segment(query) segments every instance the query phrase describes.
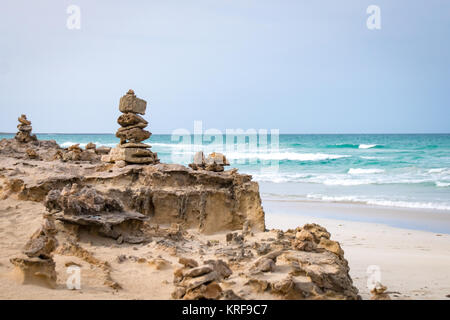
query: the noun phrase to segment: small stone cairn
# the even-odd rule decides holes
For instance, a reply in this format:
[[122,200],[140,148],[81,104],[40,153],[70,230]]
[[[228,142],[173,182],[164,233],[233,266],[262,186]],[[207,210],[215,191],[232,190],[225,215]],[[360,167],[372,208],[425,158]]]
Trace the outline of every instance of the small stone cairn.
[[228,166],[230,164],[226,158],[222,153],[218,153],[214,152],[209,155],[205,160],[205,157],[203,151],[198,151],[194,156],[193,162],[188,166],[194,170],[203,170],[216,172],[220,172],[224,171],[224,166]]
[[22,143],[27,143],[33,141],[37,141],[37,137],[35,135],[31,135],[32,128],[31,123],[31,121],[27,120],[27,116],[23,114],[18,118],[19,124],[17,127],[19,131],[16,133],[15,138],[18,141]]

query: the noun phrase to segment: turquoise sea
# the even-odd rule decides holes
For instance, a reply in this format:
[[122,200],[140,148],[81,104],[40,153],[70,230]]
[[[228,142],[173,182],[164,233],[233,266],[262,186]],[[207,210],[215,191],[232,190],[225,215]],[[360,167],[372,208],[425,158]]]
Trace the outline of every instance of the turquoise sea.
[[[255,180],[260,181],[262,198],[278,200],[287,199],[305,201],[318,201],[356,203],[361,203],[378,206],[432,209],[450,213],[450,134],[374,134],[316,135],[282,134],[278,136],[278,148],[272,147],[270,138],[266,149],[263,140],[240,139],[225,145],[226,137],[216,138],[212,144],[191,136],[191,141],[175,139],[170,135],[161,135],[155,134],[146,142],[152,145],[152,150],[157,152],[162,162],[187,164],[192,161],[193,154],[199,150],[224,152],[231,163],[231,167],[237,167],[241,173],[252,174]],[[79,142],[81,146],[89,142],[112,147],[119,141],[113,134],[37,134],[39,139],[47,140],[54,139],[64,148]],[[12,138],[10,134],[2,134],[0,138]]]

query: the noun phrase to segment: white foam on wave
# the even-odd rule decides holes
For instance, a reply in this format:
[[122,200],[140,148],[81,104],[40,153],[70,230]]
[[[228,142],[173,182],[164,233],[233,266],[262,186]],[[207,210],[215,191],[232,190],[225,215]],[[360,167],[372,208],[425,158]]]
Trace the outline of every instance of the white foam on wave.
[[367,174],[373,174],[384,173],[385,171],[386,170],[380,169],[375,169],[377,168],[371,169],[354,168],[350,168],[348,171],[348,174],[354,175]]
[[445,168],[436,168],[432,169],[430,169],[429,168],[428,173],[443,173],[447,171],[449,169]]
[[376,144],[360,144],[358,148],[361,149],[368,149],[373,148],[377,146]]
[[[199,150],[201,150],[206,147],[207,148],[215,145],[214,143],[210,144],[206,144],[204,145],[200,144],[182,143],[164,143],[154,142],[156,143],[151,143],[152,146],[162,147],[169,148],[178,149],[191,150],[195,148]],[[222,149],[223,149],[223,144],[218,144],[217,146]]]
[[450,187],[450,183],[448,182],[442,182],[438,181],[435,183],[437,187],[445,187],[443,188],[447,187]]
[[280,160],[303,161],[315,161],[332,160],[350,157],[349,155],[340,155],[317,153],[300,153],[286,152],[270,153],[272,152],[264,153],[248,153],[243,152],[239,153],[229,153],[225,155],[229,159],[249,159],[272,160]]
[[256,174],[252,174],[253,179],[260,182],[265,182],[280,183],[291,182],[300,181],[310,176],[310,174],[304,173],[287,173],[283,174],[277,173],[276,174],[272,173],[254,173]]
[[335,174],[320,174],[308,172],[299,173],[293,172],[272,172],[266,173],[254,172],[250,172],[256,181],[265,182],[282,183],[286,182],[297,183],[307,183],[320,184],[328,186],[344,186],[381,185],[402,184],[409,185],[426,183],[441,187],[447,187],[446,182],[439,182],[437,185],[435,178],[413,176],[409,177],[402,175],[385,174],[384,172],[372,170],[373,174]]
[[376,181],[367,179],[327,179],[321,182],[325,185],[332,186],[354,186],[372,184],[376,183]]
[[356,203],[372,205],[390,207],[410,208],[415,209],[424,209],[443,210],[447,211],[450,210],[450,205],[446,204],[430,202],[416,202],[392,200],[376,199],[367,199],[354,196],[330,196],[315,194],[308,194],[306,198],[328,202],[333,202]]

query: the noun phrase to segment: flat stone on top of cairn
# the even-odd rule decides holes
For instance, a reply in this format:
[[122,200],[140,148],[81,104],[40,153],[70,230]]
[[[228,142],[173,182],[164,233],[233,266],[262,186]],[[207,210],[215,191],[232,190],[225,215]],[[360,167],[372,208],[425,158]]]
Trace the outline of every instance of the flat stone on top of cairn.
[[123,114],[118,118],[117,122],[121,127],[117,130],[116,135],[120,140],[120,142],[117,147],[112,149],[108,155],[102,157],[102,161],[109,162],[122,162],[138,164],[153,164],[160,163],[156,153],[154,153],[150,150],[151,146],[141,142],[151,137],[151,132],[144,130],[148,125],[148,123],[144,118],[140,116],[145,114],[147,102],[145,100],[137,98],[133,90],[130,89],[120,100],[119,105],[119,109]]
[[26,143],[37,140],[37,138],[35,135],[31,135],[32,128],[31,123],[32,122],[27,119],[26,115],[22,114],[18,119],[19,123],[19,125],[17,125],[18,131],[15,136],[15,139],[19,141],[19,142]]

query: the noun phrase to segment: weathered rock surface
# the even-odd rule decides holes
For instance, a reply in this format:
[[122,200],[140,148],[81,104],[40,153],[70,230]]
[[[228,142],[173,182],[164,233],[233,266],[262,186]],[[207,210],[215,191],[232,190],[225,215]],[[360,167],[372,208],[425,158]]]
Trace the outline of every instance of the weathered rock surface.
[[57,241],[54,235],[56,231],[53,221],[46,219],[41,227],[32,235],[30,239],[26,244],[24,248],[24,254],[31,258],[38,257],[42,259],[50,259],[52,256],[52,252],[56,249]]
[[121,242],[138,243],[143,242],[145,238],[140,230],[142,222],[148,218],[141,213],[124,211],[123,206],[119,201],[103,195],[93,188],[89,186],[81,188],[76,184],[65,186],[62,191],[56,189],[49,192],[46,198],[45,203],[46,208],[51,212],[54,219],[67,223],[87,227],[92,231],[96,231],[101,235],[115,239],[121,238]]
[[16,276],[21,284],[31,284],[44,286],[52,288],[56,288],[56,281],[57,277],[55,269],[55,262],[51,259],[43,259],[36,257],[31,258],[23,256],[18,256],[20,257],[13,258],[9,261],[16,267]]
[[220,153],[212,153],[205,159],[203,152],[199,150],[194,156],[193,163],[189,164],[189,168],[190,167],[195,170],[203,170],[216,172],[220,172],[224,171],[224,166],[228,166],[229,163],[224,155]]
[[[118,200],[123,204],[123,211],[140,213],[150,218],[155,223],[164,224],[179,223],[185,228],[196,228],[205,233],[212,233],[225,230],[242,230],[245,222],[252,231],[263,231],[265,226],[264,221],[264,214],[261,204],[258,183],[251,181],[251,176],[228,171],[223,172],[195,171],[181,165],[158,164],[153,166],[129,165],[123,168],[101,163],[84,163],[28,160],[6,157],[0,163],[0,197],[16,197],[21,200],[44,201],[48,195],[57,195],[69,184],[76,183],[81,189],[86,186],[93,186],[105,196]],[[83,204],[75,202],[71,205],[83,208]],[[51,154],[54,149],[48,148],[45,154]],[[79,201],[88,201],[83,198]]]
[[147,149],[142,148],[120,147],[120,146],[112,149],[108,156],[101,159],[106,162],[113,162],[124,161],[130,163],[141,164],[156,163],[157,159],[154,153]]
[[[200,299],[220,299],[223,293],[223,289],[217,282],[229,277],[232,273],[227,264],[221,260],[217,261],[211,260],[207,262],[209,263],[202,266],[190,267],[190,265],[194,265],[197,263],[184,264],[184,268],[178,269],[174,272],[174,279],[175,289],[172,294],[173,299],[199,300]],[[229,291],[227,295],[231,295]]]
[[378,282],[370,292],[372,294],[371,299],[372,300],[392,300],[387,292],[386,293],[387,287]]

